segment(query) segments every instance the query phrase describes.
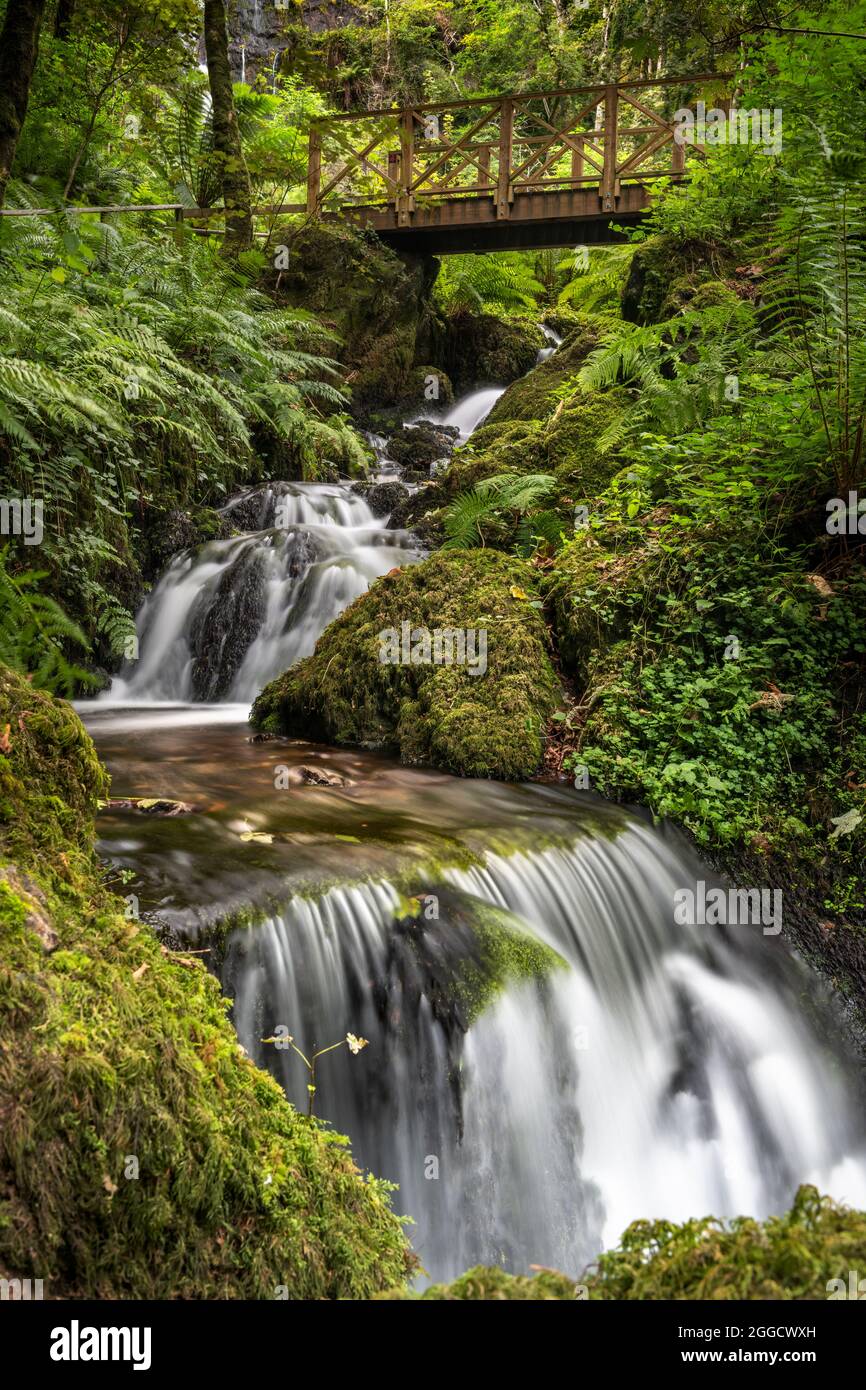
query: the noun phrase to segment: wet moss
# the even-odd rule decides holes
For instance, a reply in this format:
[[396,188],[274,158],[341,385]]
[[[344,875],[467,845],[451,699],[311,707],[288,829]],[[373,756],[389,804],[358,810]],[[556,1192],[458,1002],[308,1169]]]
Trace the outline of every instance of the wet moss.
[[482,479],[505,473],[552,473],[556,479],[559,499],[574,501],[594,498],[604,489],[621,466],[614,452],[599,443],[602,434],[621,415],[626,403],[625,391],[617,390],[581,395],[555,409],[545,418],[504,420],[498,423],[485,423],[474,433],[470,442],[456,452],[449,467],[442,476],[442,482],[452,496],[473,487]]
[[546,1270],[532,1276],[510,1274],[497,1267],[476,1266],[449,1284],[434,1284],[422,1293],[414,1293],[400,1289],[376,1296],[378,1300],[448,1301],[572,1301],[579,1296],[578,1286],[566,1276],[556,1271]]
[[486,421],[489,426],[507,421],[541,419],[552,413],[557,403],[556,390],[578,371],[587,357],[599,344],[599,320],[571,314],[562,343],[556,352],[525,375],[511,384],[495,404]]
[[479,902],[472,902],[470,920],[477,952],[465,958],[456,972],[454,991],[469,1026],[510,986],[533,980],[543,980],[554,970],[566,968],[566,962],[552,948],[526,932],[515,918],[505,911]]
[[866,1214],[839,1205],[810,1186],[802,1186],[789,1212],[761,1223],[745,1216],[726,1223],[710,1218],[691,1220],[679,1225],[664,1221],[636,1221],[626,1230],[617,1249],[602,1255],[589,1282],[589,1298],[625,1300],[737,1299],[794,1301],[863,1296],[856,1290],[850,1294],[850,1274],[866,1266]]
[[[250,717],[255,728],[339,744],[395,747],[405,763],[428,764],[462,775],[520,780],[532,775],[542,760],[546,725],[561,695],[548,655],[547,631],[537,609],[532,607],[532,572],[524,563],[493,551],[443,551],[418,565],[392,572],[377,582],[326,629],[313,653],[267,686],[257,698]],[[411,630],[453,628],[486,632],[486,669],[473,675],[466,664],[423,664],[383,661],[382,632],[400,633],[405,622]]]
[[100,880],[91,851],[93,810],[107,783],[87,734],[69,706],[33,691],[25,680],[0,669],[0,729],[9,725],[9,752],[0,756],[0,1082],[4,1117],[0,1135],[0,1267],[16,1276],[44,1278],[50,1297],[275,1297],[281,1284],[292,1298],[364,1297],[403,1279],[412,1262],[400,1224],[390,1209],[387,1185],[359,1175],[339,1136],[295,1113],[276,1084],[244,1055],[229,1023],[219,984],[196,957],[169,952],[140,921],[130,920]]

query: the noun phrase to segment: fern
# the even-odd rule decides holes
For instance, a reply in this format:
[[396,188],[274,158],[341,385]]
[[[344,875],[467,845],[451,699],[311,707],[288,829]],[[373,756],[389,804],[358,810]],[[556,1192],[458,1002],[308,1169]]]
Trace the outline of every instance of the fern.
[[30,677],[34,686],[70,697],[81,684],[95,684],[94,679],[82,668],[71,662],[65,654],[69,646],[88,650],[87,639],[79,627],[65,613],[56,601],[39,590],[39,584],[46,577],[44,573],[25,571],[13,575],[8,568],[6,549],[0,552],[0,663]]

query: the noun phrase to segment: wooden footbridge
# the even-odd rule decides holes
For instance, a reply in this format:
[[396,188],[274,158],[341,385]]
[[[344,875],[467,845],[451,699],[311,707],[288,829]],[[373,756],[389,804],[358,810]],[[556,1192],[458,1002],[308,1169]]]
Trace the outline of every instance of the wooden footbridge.
[[676,141],[673,114],[697,85],[725,81],[719,74],[487,97],[335,116],[315,122],[310,131],[306,212],[310,215],[344,219],[371,229],[394,249],[438,254],[617,240],[611,224],[635,225],[649,206],[650,183],[661,178],[683,180],[690,157],[703,157],[703,147]]
[[[269,218],[272,230],[255,233],[270,241],[275,218],[286,213],[345,220],[374,231],[395,250],[436,254],[607,242],[619,239],[615,226],[635,226],[649,207],[651,184],[658,179],[686,180],[691,159],[705,157],[703,145],[677,141],[675,112],[691,103],[695,91],[721,93],[729,82],[730,74],[704,74],[540,92],[517,93],[332,116],[314,122],[309,133],[307,202],[252,208],[253,218]],[[116,213],[172,213],[180,227],[189,222],[200,235],[217,235],[211,224],[226,217],[222,206],[196,207],[174,204],[67,207],[65,213],[106,216]],[[0,217],[50,215],[56,208],[2,208]],[[715,94],[715,106],[727,111],[729,102]]]

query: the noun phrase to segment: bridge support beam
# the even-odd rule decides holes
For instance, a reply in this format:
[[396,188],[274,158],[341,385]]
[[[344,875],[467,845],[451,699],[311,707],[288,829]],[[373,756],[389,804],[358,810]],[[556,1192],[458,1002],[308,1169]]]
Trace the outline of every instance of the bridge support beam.
[[604,105],[604,152],[603,171],[599,191],[602,212],[615,212],[617,191],[616,169],[618,109],[619,93],[615,84],[609,84],[605,86]]
[[513,191],[511,187],[511,173],[513,146],[514,105],[510,99],[502,99],[500,111],[499,156],[496,213],[497,219],[509,218]]

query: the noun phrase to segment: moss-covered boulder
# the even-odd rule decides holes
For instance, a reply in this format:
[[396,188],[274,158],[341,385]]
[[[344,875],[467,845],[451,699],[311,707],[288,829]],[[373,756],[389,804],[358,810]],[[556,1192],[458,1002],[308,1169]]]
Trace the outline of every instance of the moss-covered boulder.
[[536,362],[539,350],[545,345],[545,339],[537,323],[527,316],[518,315],[502,317],[487,313],[481,314],[461,313],[449,317],[436,343],[436,360],[441,362],[455,388],[461,392],[492,383],[506,383],[524,375]]
[[400,1223],[390,1209],[387,1186],[360,1175],[339,1138],[295,1111],[274,1082],[245,1056],[228,1021],[219,985],[196,957],[168,952],[127,905],[104,889],[92,853],[93,814],[107,781],[88,736],[71,707],[36,691],[20,676],[0,670],[0,901],[0,1268],[7,1277],[42,1277],[49,1297],[130,1298],[274,1298],[282,1285],[293,1298],[363,1297],[402,1281],[412,1262]]
[[532,572],[523,562],[496,552],[481,551],[442,551],[420,564],[386,574],[327,628],[312,654],[265,687],[253,706],[251,718],[256,728],[332,743],[395,747],[405,763],[428,764],[463,775],[519,780],[533,775],[542,760],[547,723],[561,695],[549,658],[547,632],[535,602]]
[[[727,288],[715,279],[713,264],[718,255],[717,249],[711,256],[709,247],[700,242],[682,242],[660,233],[639,244],[632,259],[621,297],[621,314],[626,321],[642,325],[665,322],[688,306],[704,283],[712,281],[716,287],[713,293],[693,306],[700,307],[719,302],[719,291]],[[728,290],[732,300],[737,297]]]
[[349,369],[348,382],[356,412],[363,415],[374,409],[403,401],[417,389],[420,404],[423,380],[414,369],[417,361],[428,361],[430,336],[434,317],[429,297],[439,264],[428,257],[399,257],[370,233],[362,232],[345,223],[317,221],[306,225],[291,238],[287,268],[274,273],[273,291],[278,299],[317,314],[343,341],[338,355]]
[[614,449],[602,442],[603,433],[621,416],[627,401],[626,393],[619,388],[611,391],[575,395],[569,402],[556,408],[545,419],[521,418],[493,423],[485,422],[453,457],[450,466],[442,475],[443,484],[451,496],[477,484],[481,479],[505,473],[551,473],[556,479],[558,499],[573,501],[593,498],[604,489],[621,466]]

